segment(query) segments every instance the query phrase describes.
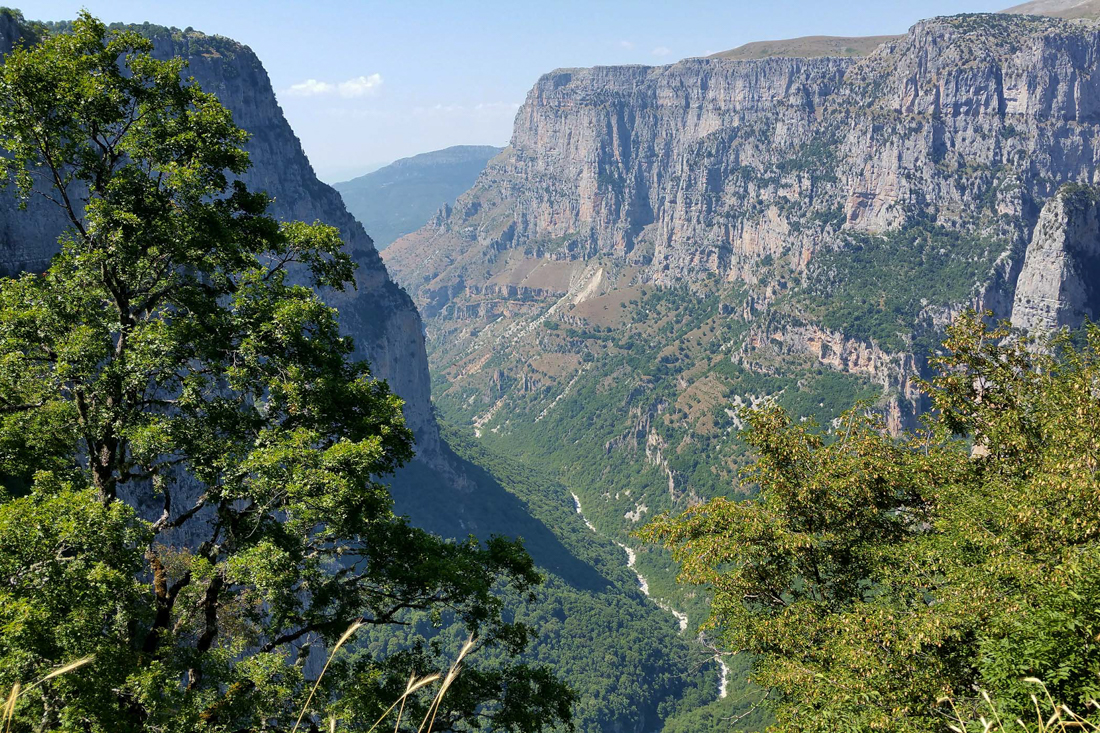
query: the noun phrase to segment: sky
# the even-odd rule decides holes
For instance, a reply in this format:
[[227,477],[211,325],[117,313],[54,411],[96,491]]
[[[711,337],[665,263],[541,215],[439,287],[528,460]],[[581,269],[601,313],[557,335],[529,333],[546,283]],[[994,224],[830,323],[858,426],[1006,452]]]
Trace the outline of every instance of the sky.
[[686,0],[659,2],[651,0],[467,0],[452,2],[420,0],[186,0],[32,0],[20,8],[30,20],[70,20],[84,7],[106,22],[150,22],[228,36],[253,48],[267,69],[281,105],[320,178],[328,182],[344,181],[402,157],[458,144],[507,145],[517,109],[540,75],[557,68],[620,64],[659,65],[731,49],[748,42],[811,35],[873,35],[901,33],[921,18],[967,12],[990,12],[1015,4],[1018,0]]

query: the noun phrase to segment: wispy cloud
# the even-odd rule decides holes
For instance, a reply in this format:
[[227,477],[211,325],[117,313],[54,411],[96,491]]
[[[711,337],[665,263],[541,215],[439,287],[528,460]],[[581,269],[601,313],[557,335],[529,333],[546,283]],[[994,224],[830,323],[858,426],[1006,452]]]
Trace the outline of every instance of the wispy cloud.
[[437,104],[430,106],[419,106],[412,109],[413,116],[424,117],[453,116],[472,117],[491,117],[499,115],[514,115],[520,104],[513,102],[492,101],[494,102],[483,102],[472,105],[454,104]]
[[477,111],[515,111],[520,107],[520,103],[516,102],[489,102],[485,103],[479,103],[473,107]]
[[628,40],[621,40],[618,42],[618,46],[624,49],[629,50],[633,49],[636,45],[634,43]]
[[383,83],[381,74],[375,73],[368,76],[361,76],[342,82],[337,85],[337,91],[342,97],[349,98],[359,97],[374,94]]
[[665,46],[658,46],[651,51],[652,55],[656,57],[666,57],[672,54],[671,49]]
[[348,99],[374,95],[382,85],[383,81],[381,74],[375,73],[368,76],[361,76],[352,78],[345,81],[334,83],[310,79],[292,85],[285,90],[286,95],[308,97],[315,96],[336,95]]

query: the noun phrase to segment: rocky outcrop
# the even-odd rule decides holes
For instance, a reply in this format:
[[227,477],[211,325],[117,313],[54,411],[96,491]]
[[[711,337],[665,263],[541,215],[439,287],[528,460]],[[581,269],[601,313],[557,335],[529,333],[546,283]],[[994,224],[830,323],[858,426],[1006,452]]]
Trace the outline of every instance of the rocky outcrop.
[[1067,187],[1047,203],[1043,210],[1029,246],[1017,284],[1012,312],[1012,322],[1014,326],[1038,332],[1044,332],[1063,327],[1078,328],[1087,320],[1096,320],[1100,315],[1100,202],[1094,189]]
[[[232,111],[236,123],[252,134],[247,147],[253,165],[243,178],[252,190],[265,190],[272,199],[270,213],[283,220],[322,221],[338,228],[357,265],[357,289],[344,293],[327,293],[326,300],[339,309],[343,329],[355,339],[358,355],[368,359],[376,376],[387,380],[394,392],[404,399],[406,419],[416,433],[418,454],[432,460],[439,452],[439,439],[430,404],[430,382],[420,318],[409,296],[391,280],[369,236],[345,208],[339,194],[317,178],[295,134],[284,117],[262,63],[249,48],[225,38],[150,26],[135,26],[153,40],[157,57],[183,56],[188,62],[188,74]],[[10,192],[0,195],[0,272],[44,269],[57,249],[57,238],[66,225],[59,212],[40,200],[32,201],[27,211],[20,211]],[[27,33],[18,15],[0,13],[0,52],[7,54],[18,37]]]
[[817,363],[837,371],[860,376],[882,387],[881,408],[889,430],[897,435],[904,429],[917,427],[917,415],[924,399],[916,381],[920,378],[920,365],[915,357],[908,353],[888,353],[872,342],[852,338],[814,324],[788,322],[784,319],[774,319],[778,322],[764,321],[751,328],[734,360],[744,363],[763,352],[770,352],[775,354],[808,356]]

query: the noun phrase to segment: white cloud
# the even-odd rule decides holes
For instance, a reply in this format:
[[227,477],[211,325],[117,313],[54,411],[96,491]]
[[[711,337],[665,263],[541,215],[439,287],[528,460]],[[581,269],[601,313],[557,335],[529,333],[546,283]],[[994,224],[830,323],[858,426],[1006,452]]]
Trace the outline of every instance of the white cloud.
[[286,88],[285,93],[291,96],[301,96],[306,97],[336,94],[344,98],[353,98],[371,95],[377,92],[383,81],[381,74],[375,73],[368,76],[360,76],[341,82],[333,83],[309,79]]
[[652,54],[657,57],[665,57],[671,55],[671,50],[667,47],[663,46],[659,46],[653,49]]
[[292,96],[312,96],[326,94],[334,90],[333,85],[313,79],[309,79],[305,81],[291,86],[285,92]]
[[618,43],[619,47],[624,49],[629,50],[633,49],[635,44],[628,40],[620,40]]
[[341,97],[350,98],[365,96],[376,93],[383,82],[381,74],[375,73],[368,76],[361,76],[342,82],[337,85],[337,90]]

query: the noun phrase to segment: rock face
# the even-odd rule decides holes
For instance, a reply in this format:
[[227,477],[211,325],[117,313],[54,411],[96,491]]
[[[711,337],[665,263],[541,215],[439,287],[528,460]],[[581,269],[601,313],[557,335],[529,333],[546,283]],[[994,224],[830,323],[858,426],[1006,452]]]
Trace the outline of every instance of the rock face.
[[730,490],[746,457],[735,433],[743,424],[735,407],[774,398],[797,417],[827,424],[856,402],[872,403],[894,432],[913,425],[925,405],[917,384],[946,324],[965,307],[987,308],[1027,326],[1073,325],[1100,312],[1094,256],[1100,236],[1100,210],[1087,194],[1069,196],[1062,187],[1100,185],[1100,22],[1027,15],[985,14],[927,20],[863,56],[689,59],[672,65],[557,70],[538,79],[518,113],[510,147],[491,161],[472,188],[420,230],[397,241],[382,254],[392,273],[411,292],[426,320],[429,355],[437,376],[436,404],[449,420],[472,425],[487,444],[521,453],[564,475],[583,500],[630,527],[637,505],[659,514]]
[[1100,152],[1100,77],[1093,73],[1100,48],[1100,25],[1004,14],[927,20],[863,59],[776,58],[753,61],[690,59],[671,66],[560,70],[540,78],[519,112],[510,150],[488,166],[476,185],[439,222],[397,242],[386,254],[387,262],[418,299],[438,310],[451,295],[478,283],[488,264],[517,249],[534,258],[571,261],[605,255],[645,267],[645,278],[665,285],[716,275],[723,280],[757,282],[768,261],[786,256],[797,272],[823,247],[837,247],[841,231],[879,232],[931,217],[936,223],[995,234],[1009,245],[1026,242],[1042,204],[1065,182],[1094,183]]
[[[329,294],[326,299],[339,309],[343,329],[354,338],[359,356],[368,359],[376,376],[387,380],[394,392],[405,400],[406,420],[416,433],[418,455],[431,460],[439,453],[438,430],[431,412],[429,377],[420,318],[409,296],[391,280],[369,236],[344,206],[338,192],[318,180],[298,140],[281,112],[269,79],[260,61],[248,47],[221,37],[148,26],[135,27],[153,40],[157,57],[183,56],[189,63],[188,72],[203,89],[214,93],[232,112],[236,123],[253,135],[247,147],[253,165],[243,179],[252,190],[264,190],[274,199],[269,212],[282,220],[322,221],[338,228],[358,267],[356,291]],[[22,270],[43,270],[57,249],[57,238],[66,225],[57,209],[40,200],[33,201],[26,211],[19,211],[11,193],[0,194],[0,272],[11,274]],[[6,55],[18,38],[30,31],[14,13],[0,13],[0,52]]]
[[1066,326],[1073,328],[1080,327],[1086,319],[1095,321],[1100,314],[1100,203],[1092,190],[1067,187],[1047,203],[1043,210],[1027,252],[1017,284],[1012,314],[1012,325],[1038,332],[1048,331]]
[[[548,316],[577,329],[593,322],[616,328],[612,321],[574,314],[573,283],[595,267],[606,273],[599,295],[648,285],[722,294],[737,288],[745,297],[730,319],[746,323],[779,312],[810,329],[799,352],[825,367],[884,386],[883,406],[894,428],[910,423],[920,409],[911,382],[944,325],[964,307],[989,308],[1024,325],[1072,325],[1099,310],[1088,285],[1095,272],[1087,242],[1096,230],[1096,212],[1054,197],[1064,184],[1100,184],[1100,21],[988,13],[927,20],[861,58],[689,59],[666,67],[603,67],[554,71],[538,80],[518,113],[510,148],[490,162],[474,186],[424,228],[397,241],[383,255],[395,278],[409,289],[427,321],[430,353],[438,371],[452,375],[460,392],[475,382],[481,362],[518,381],[527,365],[502,366],[496,352]],[[855,269],[834,274],[815,264],[843,254],[869,274],[890,268],[858,253],[902,231],[913,243],[932,230],[944,242],[980,239],[983,247],[925,250],[913,264],[942,259],[932,279],[954,277],[949,292],[906,310],[903,343],[875,344],[870,330],[846,332],[822,313],[845,311],[820,284],[851,276]],[[862,324],[893,316],[872,275],[856,293],[867,304]],[[552,348],[584,357],[589,348],[576,341]],[[538,347],[532,346],[520,361],[542,360]],[[731,346],[734,351],[758,348],[751,338]],[[628,307],[611,299],[603,308]]]

